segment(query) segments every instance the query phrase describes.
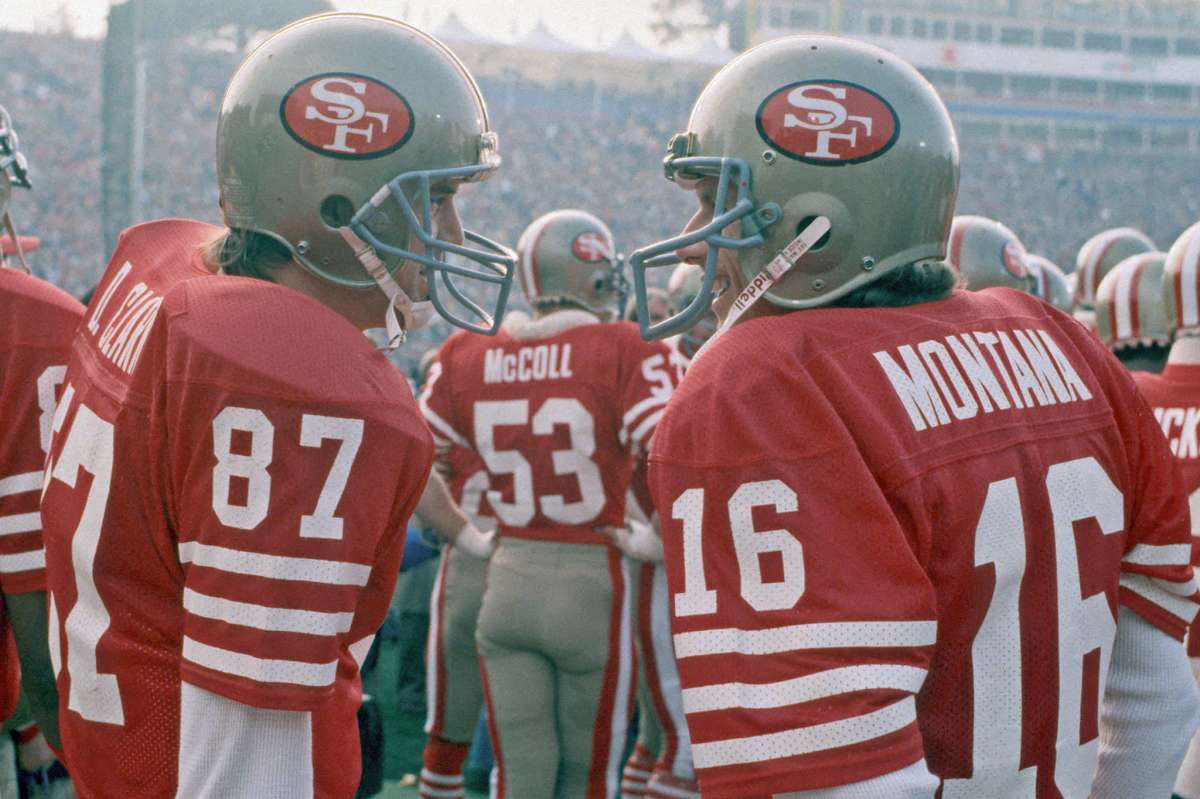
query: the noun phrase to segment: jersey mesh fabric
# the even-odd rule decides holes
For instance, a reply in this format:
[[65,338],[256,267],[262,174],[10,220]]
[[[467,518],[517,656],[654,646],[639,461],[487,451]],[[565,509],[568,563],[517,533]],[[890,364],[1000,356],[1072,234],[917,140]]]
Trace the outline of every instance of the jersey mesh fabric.
[[[1200,365],[1168,364],[1161,375],[1142,372],[1132,373],[1134,379],[1161,426],[1171,452],[1177,458],[1179,471],[1191,510],[1192,528],[1192,565],[1200,565]],[[1188,632],[1188,656],[1200,658],[1200,636],[1195,621]]]
[[[500,341],[461,333],[451,337],[439,351],[420,401],[438,447],[464,446],[480,453],[490,475],[489,501],[503,535],[579,543],[602,543],[606,540],[594,532],[595,526],[623,524],[625,495],[632,471],[632,457],[646,447],[675,383],[667,349],[660,343],[644,343],[631,323],[600,324],[587,314],[589,321],[545,337],[508,336]],[[496,364],[535,364],[534,355],[551,363],[538,378],[533,371],[497,371]],[[548,409],[563,410],[540,434],[528,434]],[[516,460],[528,464],[529,485],[518,485],[520,471],[510,465]],[[579,469],[598,476],[599,484],[581,482]],[[570,510],[565,513],[547,509],[547,498]]]
[[[1187,559],[1186,507],[1154,418],[1120,365],[1075,321],[1020,293],[991,290],[909,308],[807,311],[743,322],[691,366],[656,433],[649,480],[663,528],[677,654],[695,761],[704,796],[740,797],[808,790],[866,780],[925,759],[952,795],[985,795],[998,767],[1033,780],[1037,797],[1057,797],[1056,776],[1070,796],[1086,792],[1095,761],[1098,710],[1119,601],[1178,639],[1195,611],[1195,586]],[[1088,634],[1099,642],[1082,653],[1058,653]],[[1059,604],[1082,617],[1087,623],[1059,625]],[[1104,525],[1087,516],[1107,500]],[[1059,672],[1074,682],[1059,697]],[[1058,740],[1059,705],[1068,731]],[[685,543],[684,518],[694,529]]]
[[[48,283],[12,269],[0,269],[0,406],[3,410],[3,422],[0,426],[0,594],[14,594],[45,590],[45,561],[39,507],[45,454],[48,447],[54,404],[61,389],[71,339],[85,310],[75,299]],[[14,710],[19,685],[19,668],[15,656],[5,656],[0,667],[0,721],[9,717]],[[13,654],[3,607],[0,602],[0,646],[9,655]]]
[[[98,326],[78,341],[66,379],[73,393],[51,451],[57,465],[70,450],[72,431],[89,415],[95,428],[110,425],[114,467],[91,563],[71,553],[89,489],[87,480],[73,488],[57,476],[50,484],[47,544],[54,598],[62,626],[60,696],[72,698],[63,724],[64,743],[81,796],[174,795],[179,754],[181,680],[243,704],[262,708],[311,711],[314,795],[351,795],[359,777],[355,713],[361,698],[357,659],[384,617],[399,566],[406,521],[423,487],[432,458],[432,445],[402,376],[346,321],[308,297],[268,283],[232,277],[198,277],[197,247],[213,234],[206,226],[170,223],[125,235],[106,280],[126,261],[135,265],[100,316]],[[104,336],[140,284],[163,300],[133,358],[122,361],[120,344],[104,348]],[[73,613],[89,622],[97,675],[87,673],[88,639],[71,619]],[[104,302],[105,281],[95,295]]]

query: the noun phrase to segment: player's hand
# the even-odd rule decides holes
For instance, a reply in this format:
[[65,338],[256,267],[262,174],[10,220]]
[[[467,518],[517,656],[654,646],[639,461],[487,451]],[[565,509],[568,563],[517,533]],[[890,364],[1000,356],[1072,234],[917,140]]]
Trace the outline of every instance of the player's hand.
[[473,524],[469,523],[460,530],[453,543],[455,547],[472,557],[488,560],[495,551],[495,531],[481,532]]
[[652,526],[636,520],[628,519],[626,527],[614,527],[610,526],[597,528],[597,531],[606,537],[624,554],[637,560],[660,563],[663,559],[663,549],[661,537]]

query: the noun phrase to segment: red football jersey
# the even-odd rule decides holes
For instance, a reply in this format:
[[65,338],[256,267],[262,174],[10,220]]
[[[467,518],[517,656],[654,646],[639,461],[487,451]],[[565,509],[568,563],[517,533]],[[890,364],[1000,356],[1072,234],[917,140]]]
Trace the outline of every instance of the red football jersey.
[[[1167,438],[1170,450],[1176,457],[1184,488],[1189,498],[1190,513],[1192,524],[1192,564],[1200,566],[1200,365],[1168,364],[1161,375],[1142,372],[1133,372],[1133,378],[1146,399]],[[1188,649],[1190,657],[1200,657],[1200,622],[1194,622],[1188,634]]]
[[[175,796],[180,758],[196,756],[198,746],[185,734],[199,723],[182,684],[256,708],[309,713],[311,758],[294,765],[315,796],[352,796],[357,785],[359,757],[356,712],[362,695],[357,670],[387,609],[399,566],[407,520],[424,486],[432,460],[432,443],[403,376],[350,323],[313,299],[267,282],[224,276],[193,277],[171,265],[189,263],[205,235],[173,236],[176,229],[147,226],[127,233],[97,294],[96,321],[76,341],[55,426],[44,522],[52,593],[52,648],[62,652],[58,687],[63,700],[63,740],[80,796]],[[120,321],[136,292],[155,305],[141,339],[121,344]],[[122,262],[133,264],[122,289],[106,292]],[[198,720],[218,734],[234,721],[218,716]],[[163,285],[174,269],[175,286]]]
[[[65,374],[69,345],[85,309],[72,297],[48,283],[12,269],[0,269],[0,405],[3,409],[3,422],[0,426],[0,594],[16,594],[45,590],[45,560],[39,511],[44,459],[49,445],[54,408]],[[0,600],[0,720],[7,719],[14,710],[19,688],[19,665],[5,641],[10,635]]]
[[489,476],[481,458],[475,451],[467,447],[451,446],[448,451],[438,454],[436,467],[445,480],[453,499],[479,529],[487,531],[494,529],[496,522],[486,496],[489,488]]
[[943,781],[941,797],[1053,797],[1087,795],[1097,759],[1099,706],[1104,693],[1119,601],[1178,639],[1197,608],[1188,552],[1187,507],[1157,422],[1118,362],[1082,326],[1030,296],[992,289],[907,308],[819,309],[751,320],[736,326],[693,363],[660,424],[652,450],[650,482],[664,535],[674,637],[697,770],[705,797],[753,797],[857,782],[906,767],[922,758]]
[[644,343],[631,323],[598,323],[593,315],[580,311],[560,311],[515,329],[498,339],[462,333],[454,335],[441,346],[421,397],[421,406],[439,447],[463,446],[479,453],[491,477],[487,497],[503,535],[581,543],[607,543],[594,527],[623,524],[625,495],[632,469],[632,455],[644,449],[675,385],[667,348],[661,343]]

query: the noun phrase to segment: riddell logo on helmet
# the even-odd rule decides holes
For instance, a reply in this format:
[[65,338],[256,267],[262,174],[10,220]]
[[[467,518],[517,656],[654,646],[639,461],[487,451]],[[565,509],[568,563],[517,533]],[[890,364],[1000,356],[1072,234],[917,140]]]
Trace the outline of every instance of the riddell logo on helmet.
[[599,233],[590,231],[582,233],[576,237],[572,245],[572,250],[576,257],[583,261],[594,262],[610,260],[612,256],[611,246],[604,236]]
[[321,154],[343,159],[366,159],[379,157],[395,151],[411,137],[414,128],[412,111],[406,99],[390,86],[369,77],[350,73],[330,73],[311,77],[295,85],[285,96],[281,104],[280,113],[285,129],[300,144]]
[[834,166],[864,162],[880,156],[889,149],[898,137],[900,123],[891,105],[875,92],[856,84],[832,80],[815,80],[790,84],[775,91],[762,102],[757,112],[757,126],[761,136],[773,147],[790,158],[812,164]]
[[1004,247],[1002,253],[1002,261],[1007,271],[1013,276],[1020,279],[1026,279],[1029,275],[1029,271],[1025,261],[1024,253],[1021,247],[1014,242],[1008,242]]

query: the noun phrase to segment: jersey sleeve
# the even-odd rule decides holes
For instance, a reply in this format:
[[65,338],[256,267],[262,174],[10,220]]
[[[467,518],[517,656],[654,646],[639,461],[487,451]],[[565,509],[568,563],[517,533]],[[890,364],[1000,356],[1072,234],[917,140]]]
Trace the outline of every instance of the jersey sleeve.
[[897,517],[835,413],[801,375],[782,386],[744,376],[735,392],[708,391],[723,375],[712,372],[690,374],[659,427],[650,461],[650,485],[660,517],[670,593],[673,638],[696,769],[705,796],[756,797],[856,783],[905,768],[924,759],[915,698],[926,677],[937,636],[937,610],[933,587]]
[[66,353],[58,350],[24,348],[0,352],[0,403],[3,407],[3,422],[0,426],[0,593],[13,594],[44,590],[46,586],[45,561],[39,509],[43,477],[43,465],[56,399],[65,374]]
[[1121,561],[1120,602],[1156,627],[1181,641],[1196,615],[1200,599],[1191,564],[1192,542],[1188,502],[1176,461],[1153,413],[1127,376],[1122,373],[1120,388],[1128,401],[1119,409],[1122,438],[1128,449],[1134,497],[1128,523],[1128,546]]
[[619,442],[637,457],[649,451],[649,442],[678,381],[678,371],[672,361],[669,349],[661,342],[644,343],[638,339],[632,349],[630,362],[624,365],[620,388],[621,422],[619,436]]
[[453,359],[453,345],[457,338],[452,336],[441,348],[427,375],[425,383],[419,398],[419,407],[432,435],[439,456],[445,456],[454,446],[472,448],[465,431],[459,429],[460,424],[454,412],[453,399],[450,387],[452,381],[447,379],[447,372]]
[[[328,700],[338,681],[354,676],[386,611],[399,570],[406,524],[424,487],[432,460],[432,446],[409,395],[392,408],[322,400],[303,391],[269,393],[258,381],[221,379],[209,364],[206,375],[193,381],[179,374],[158,389],[151,405],[151,458],[161,458],[153,500],[163,507],[149,515],[169,520],[182,575],[182,679],[187,683],[246,705],[279,710],[315,710]],[[396,415],[412,417],[406,426],[393,421]]]

